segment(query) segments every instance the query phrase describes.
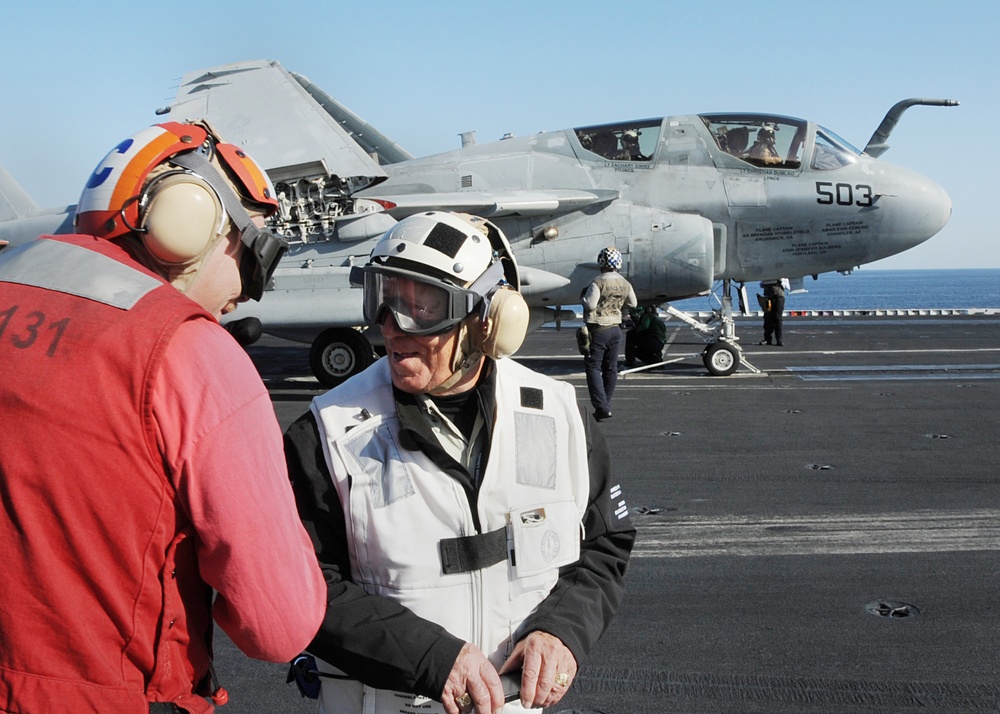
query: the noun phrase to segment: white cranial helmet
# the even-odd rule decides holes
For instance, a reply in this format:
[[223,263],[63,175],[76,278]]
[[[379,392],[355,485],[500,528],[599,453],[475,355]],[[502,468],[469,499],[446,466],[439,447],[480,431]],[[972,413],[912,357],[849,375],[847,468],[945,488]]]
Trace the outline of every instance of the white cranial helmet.
[[[476,314],[483,323],[484,339],[478,344],[472,344],[461,361],[484,354],[494,358],[510,355],[519,348],[527,329],[528,309],[518,291],[519,281],[517,266],[508,242],[497,226],[482,217],[433,211],[406,217],[384,234],[373,250],[364,271],[365,317],[368,322],[381,324],[390,311],[402,331],[412,334],[437,334],[451,329]],[[402,279],[440,290],[432,310],[402,299],[395,287]]]

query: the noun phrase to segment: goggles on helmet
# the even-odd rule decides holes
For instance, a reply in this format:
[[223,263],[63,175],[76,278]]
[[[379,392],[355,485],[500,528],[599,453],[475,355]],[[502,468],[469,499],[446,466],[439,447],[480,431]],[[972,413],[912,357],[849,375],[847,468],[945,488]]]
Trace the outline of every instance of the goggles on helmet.
[[252,223],[241,228],[240,240],[245,245],[239,266],[244,296],[259,302],[280,260],[288,249],[288,243],[281,237],[265,229],[261,229]]
[[364,292],[364,317],[369,323],[382,324],[390,312],[400,330],[413,335],[434,335],[449,330],[474,311],[477,304],[483,297],[470,291],[408,271],[396,270],[385,272],[375,269],[365,271]]
[[496,261],[470,288],[462,288],[417,272],[401,268],[372,265],[364,267],[364,316],[367,323],[382,325],[390,312],[401,331],[411,335],[433,335],[448,331],[477,310],[486,298],[486,293],[503,279],[502,265]]

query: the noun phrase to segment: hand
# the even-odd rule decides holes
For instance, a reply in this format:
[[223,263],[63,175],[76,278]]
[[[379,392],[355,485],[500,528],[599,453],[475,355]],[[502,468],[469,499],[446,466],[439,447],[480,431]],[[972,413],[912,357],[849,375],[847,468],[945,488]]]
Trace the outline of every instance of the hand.
[[[504,704],[503,692],[498,672],[478,647],[466,642],[456,659],[441,695],[441,700],[447,714],[467,714],[471,712],[478,714],[492,714],[500,712]],[[462,706],[461,700],[466,693],[471,699],[471,706]]]
[[522,706],[529,708],[541,708],[553,706],[565,695],[577,672],[578,666],[574,656],[559,638],[544,632],[534,631],[516,645],[511,655],[500,669],[500,674],[515,670],[520,667],[522,671],[520,698]]

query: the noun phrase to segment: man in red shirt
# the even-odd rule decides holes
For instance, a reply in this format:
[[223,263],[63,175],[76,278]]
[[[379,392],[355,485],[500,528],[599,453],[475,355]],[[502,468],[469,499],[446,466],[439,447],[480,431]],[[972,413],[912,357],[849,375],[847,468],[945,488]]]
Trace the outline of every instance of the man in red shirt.
[[213,618],[247,656],[278,662],[290,660],[310,642],[324,615],[326,590],[311,544],[297,516],[283,457],[281,435],[267,392],[248,357],[216,320],[246,299],[259,299],[287,244],[263,229],[263,217],[277,208],[274,190],[262,169],[238,147],[221,142],[205,124],[171,123],[146,128],[115,147],[92,174],[77,205],[76,236],[48,236],[0,253],[0,420],[5,434],[0,444],[0,561],[0,712],[210,712],[227,697],[210,668]]

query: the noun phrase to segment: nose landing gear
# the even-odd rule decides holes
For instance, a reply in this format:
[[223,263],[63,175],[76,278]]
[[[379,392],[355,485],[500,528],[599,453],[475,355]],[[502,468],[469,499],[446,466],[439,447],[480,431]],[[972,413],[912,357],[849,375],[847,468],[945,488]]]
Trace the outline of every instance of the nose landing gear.
[[[703,364],[712,376],[728,376],[734,373],[741,365],[751,372],[757,374],[762,372],[745,360],[738,338],[735,333],[735,323],[733,313],[731,280],[724,278],[720,307],[708,323],[702,323],[689,315],[669,305],[665,308],[667,313],[685,322],[695,330],[708,344],[702,353]],[[741,303],[746,303],[745,296]]]

